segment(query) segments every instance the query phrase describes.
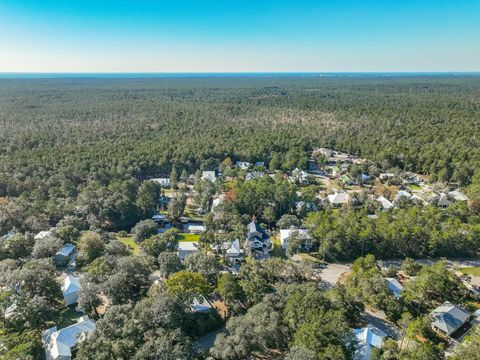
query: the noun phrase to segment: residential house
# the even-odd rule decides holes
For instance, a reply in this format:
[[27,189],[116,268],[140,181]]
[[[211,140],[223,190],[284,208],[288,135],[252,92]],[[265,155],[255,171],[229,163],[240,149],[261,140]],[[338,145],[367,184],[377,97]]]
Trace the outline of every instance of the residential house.
[[308,230],[304,229],[280,229],[280,239],[281,245],[286,251],[288,248],[289,240],[294,236],[296,236],[302,240],[301,250],[310,250],[312,246],[312,238],[310,235]]
[[63,329],[57,330],[56,326],[44,331],[42,334],[42,338],[45,350],[45,355],[47,360],[67,360],[72,359],[72,352],[76,349],[78,344],[82,342],[91,336],[95,329],[95,323],[86,316],[83,316],[78,319],[76,323]]
[[382,210],[388,210],[394,207],[393,203],[389,201],[389,200],[382,196],[381,196],[376,199],[376,200],[380,205]]
[[432,320],[432,327],[434,331],[444,336],[448,337],[452,336],[452,335],[469,321],[472,315],[466,310],[447,301],[435,309],[429,314]]
[[248,162],[237,161],[234,165],[242,170],[246,170],[252,165]]
[[385,181],[383,180],[388,180],[388,179],[396,177],[394,173],[380,173],[379,176],[380,180]]
[[74,304],[78,302],[78,298],[81,287],[80,281],[79,277],[71,275],[67,275],[63,281],[61,288],[66,305],[69,306]]
[[292,171],[292,177],[294,181],[299,183],[302,184],[308,183],[309,178],[309,174],[305,171],[304,170],[300,170],[297,168]]
[[161,185],[161,187],[165,188],[166,187],[170,187],[171,183],[171,180],[168,178],[154,178],[150,180],[154,182],[155,182]]
[[41,231],[34,236],[34,240],[40,240],[48,237],[52,235],[52,229],[51,229],[47,231]]
[[398,202],[402,201],[403,199],[410,200],[412,199],[412,195],[406,191],[402,190],[401,190],[396,193],[398,194],[396,194],[393,202],[395,205],[399,203]]
[[265,162],[263,161],[259,161],[255,163],[255,167],[265,167]]
[[272,245],[269,237],[263,229],[256,221],[253,221],[247,225],[247,235],[244,247],[245,247],[245,252],[250,256],[256,258],[263,258],[268,257]]
[[238,239],[237,239],[233,241],[227,249],[225,255],[228,260],[233,264],[238,263],[244,260],[244,250],[240,248],[240,244]]
[[7,241],[11,239],[15,234],[13,231],[10,231],[4,235],[0,238],[1,241]]
[[201,179],[205,180],[206,179],[212,182],[215,182],[216,178],[216,172],[214,171],[203,171],[202,174]]
[[262,177],[266,174],[265,173],[260,171],[253,171],[255,172],[250,172],[245,175],[245,180],[248,181]]
[[448,192],[450,193],[448,194],[456,201],[468,201],[469,199],[465,194],[458,189],[457,189],[453,191]]
[[353,357],[354,360],[370,360],[372,357],[372,352],[374,348],[381,349],[387,334],[372,325],[367,325],[366,327],[359,329],[354,329],[354,333],[356,340],[356,348]]
[[205,297],[201,295],[197,295],[193,300],[192,304],[191,305],[191,310],[196,313],[206,313],[214,310],[213,306],[211,304]]
[[211,210],[212,212],[216,212],[217,208],[220,204],[224,202],[226,196],[222,195],[213,200],[212,203]]
[[339,207],[348,203],[350,199],[350,195],[348,193],[344,192],[336,192],[333,194],[328,195],[327,200],[331,206],[335,207]]
[[178,243],[178,253],[177,251],[180,260],[183,261],[187,256],[198,252],[199,250],[199,246],[198,242],[190,242],[182,241]]
[[189,233],[196,234],[201,234],[205,232],[206,231],[206,227],[204,225],[192,223],[188,223],[184,226],[184,230]]
[[442,194],[439,195],[437,199],[435,199],[436,201],[437,206],[444,209],[450,206],[454,202],[450,201],[450,200],[447,194],[442,193]]
[[69,243],[65,243],[61,248],[55,255],[54,257],[54,261],[57,266],[66,266],[73,257],[75,253],[76,248],[74,244]]
[[400,283],[396,278],[386,278],[386,284],[389,291],[393,293],[394,297],[398,299],[401,298],[401,295],[403,291],[403,287]]

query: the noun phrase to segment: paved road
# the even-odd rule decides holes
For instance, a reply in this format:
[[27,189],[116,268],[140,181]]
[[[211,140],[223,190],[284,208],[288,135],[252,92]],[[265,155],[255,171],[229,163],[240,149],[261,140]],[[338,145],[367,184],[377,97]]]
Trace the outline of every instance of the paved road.
[[225,330],[225,327],[222,327],[222,328],[207,334],[201,337],[193,342],[193,346],[196,353],[200,353],[205,351],[211,348],[213,345],[218,334],[219,334]]
[[326,268],[322,269],[322,270],[320,274],[321,279],[330,287],[334,285],[338,282],[338,280],[343,273],[350,271],[350,264],[337,264],[331,263],[326,266]]

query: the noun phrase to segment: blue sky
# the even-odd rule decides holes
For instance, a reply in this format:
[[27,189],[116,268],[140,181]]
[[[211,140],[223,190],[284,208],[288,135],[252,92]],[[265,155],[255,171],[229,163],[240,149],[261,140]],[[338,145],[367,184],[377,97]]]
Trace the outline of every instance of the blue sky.
[[0,0],[0,72],[258,72],[285,71],[313,72],[344,71],[480,71],[480,0],[416,0],[358,0],[354,1],[302,0],[133,0],[127,1],[75,0]]

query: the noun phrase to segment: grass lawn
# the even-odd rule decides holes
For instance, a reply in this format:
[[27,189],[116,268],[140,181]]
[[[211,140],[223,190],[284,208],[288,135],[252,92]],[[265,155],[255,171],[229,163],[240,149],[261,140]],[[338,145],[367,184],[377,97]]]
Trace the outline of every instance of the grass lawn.
[[140,246],[134,241],[132,236],[129,236],[125,237],[118,237],[118,240],[128,247],[134,255],[139,255],[140,253]]
[[464,268],[460,268],[459,270],[463,273],[468,275],[477,276],[475,277],[480,277],[480,267],[466,267]]
[[410,184],[409,187],[411,190],[422,190],[422,187],[418,185],[414,184]]
[[201,235],[197,234],[185,233],[180,233],[177,238],[179,242],[198,242],[200,239]]
[[74,307],[67,307],[61,311],[57,320],[56,319],[56,324],[58,329],[61,329],[70,325],[74,324],[81,315],[76,311]]
[[270,252],[271,256],[277,257],[285,259],[287,258],[285,251],[281,245],[281,244],[280,240],[278,236],[274,236],[276,237],[272,237],[272,241],[274,245],[274,247],[272,251]]

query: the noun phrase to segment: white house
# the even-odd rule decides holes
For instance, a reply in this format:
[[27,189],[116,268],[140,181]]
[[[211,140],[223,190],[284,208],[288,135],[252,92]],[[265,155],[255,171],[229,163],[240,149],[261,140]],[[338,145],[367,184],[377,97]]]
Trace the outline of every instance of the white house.
[[161,187],[170,187],[171,182],[169,178],[154,178],[150,180],[153,181],[161,185]]
[[408,200],[412,199],[412,195],[408,192],[403,190],[399,190],[395,196],[393,203],[396,204],[402,199],[406,199]]
[[38,240],[43,239],[52,235],[52,230],[47,230],[49,231],[41,231],[34,236],[34,240]]
[[78,318],[77,323],[62,329],[58,330],[56,326],[47,330],[42,333],[42,338],[45,350],[46,360],[70,360],[72,357],[72,351],[76,349],[77,345],[91,336],[95,329],[95,323],[86,316]]
[[384,279],[386,280],[388,290],[392,292],[395,297],[395,298],[399,299],[401,296],[402,291],[403,293],[403,287],[396,278],[388,278]]
[[248,162],[238,161],[234,165],[242,170],[246,170],[252,165]]
[[188,223],[185,227],[185,231],[189,233],[198,234],[204,233],[206,231],[206,227],[203,225]]
[[393,203],[389,201],[389,200],[382,196],[381,196],[376,199],[376,200],[380,205],[383,211],[384,210],[388,210],[394,207]]
[[236,263],[242,261],[244,258],[244,250],[240,248],[240,244],[238,239],[234,240],[226,251],[226,252],[225,256],[231,261],[229,262]]
[[348,203],[350,199],[350,195],[348,193],[344,192],[340,192],[338,193],[336,192],[333,194],[328,195],[327,199],[331,206],[340,206]]
[[80,278],[72,275],[67,275],[63,281],[61,289],[63,294],[64,299],[67,306],[77,303],[80,290],[81,290]]
[[280,240],[281,244],[284,249],[288,249],[288,244],[291,237],[296,235],[297,236],[303,240],[303,247],[307,249],[311,248],[311,242],[312,238],[309,234],[308,230],[304,229],[281,229],[280,232]]
[[214,171],[203,171],[202,174],[201,179],[205,179],[210,180],[210,181],[215,182],[216,178],[216,172]]
[[198,242],[185,242],[183,241],[178,243],[178,254],[179,258],[183,261],[187,256],[198,252],[199,251],[199,247]]
[[458,189],[455,190],[448,193],[454,200],[459,201],[468,201],[469,199],[465,194]]
[[54,261],[57,266],[65,266],[70,260],[74,254],[76,249],[75,245],[69,243],[65,243],[62,247],[55,255],[54,257]]
[[373,348],[377,348],[380,349],[383,345],[384,339],[388,336],[384,332],[377,328],[371,325],[367,325],[366,327],[359,329],[355,329],[354,332],[357,342],[356,349],[353,358],[355,360],[370,360]]
[[395,174],[393,173],[380,173],[379,176],[380,180],[384,180],[395,177]]
[[450,336],[456,331],[469,321],[471,314],[466,310],[447,301],[435,309],[429,314],[432,320],[432,328],[437,332],[445,336]]

